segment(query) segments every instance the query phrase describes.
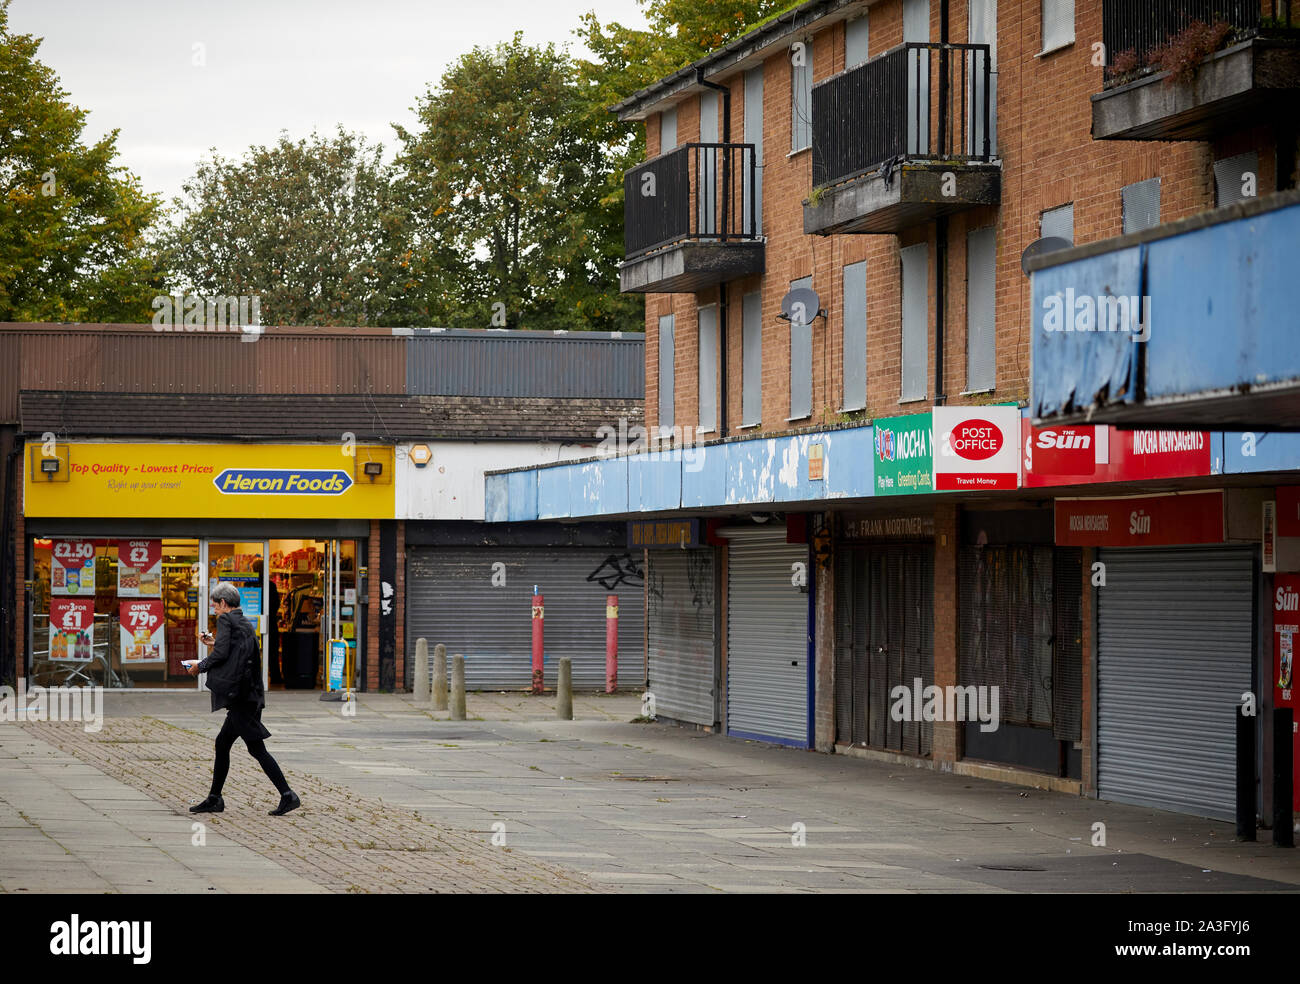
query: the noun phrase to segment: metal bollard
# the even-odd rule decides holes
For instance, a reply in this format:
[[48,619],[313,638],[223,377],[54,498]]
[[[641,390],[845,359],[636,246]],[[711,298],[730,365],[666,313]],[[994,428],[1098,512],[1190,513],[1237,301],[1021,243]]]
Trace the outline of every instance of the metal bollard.
[[441,711],[448,709],[448,695],[447,662],[446,648],[444,644],[440,643],[435,646],[433,662],[432,679],[432,697],[433,709]]
[[532,646],[532,684],[531,693],[541,695],[544,690],[544,597],[538,593],[538,586],[535,585],[531,608]]
[[420,704],[427,703],[429,699],[429,661],[427,639],[418,637],[416,646],[413,688],[414,700]]
[[465,660],[463,654],[455,654],[453,658],[452,673],[451,719],[461,721],[466,720],[465,667]]
[[1289,708],[1275,708],[1273,712],[1274,733],[1273,760],[1273,844],[1279,847],[1294,848],[1293,813],[1293,710]]
[[557,718],[563,720],[573,720],[571,661],[570,657],[561,657],[559,661],[557,688]]
[[1237,781],[1236,786],[1236,836],[1239,841],[1255,841],[1257,836],[1256,805],[1256,717],[1242,713],[1241,705],[1233,705],[1236,722]]
[[607,597],[606,608],[606,693],[615,693],[617,688],[618,662],[618,614],[619,608],[617,595],[612,594]]

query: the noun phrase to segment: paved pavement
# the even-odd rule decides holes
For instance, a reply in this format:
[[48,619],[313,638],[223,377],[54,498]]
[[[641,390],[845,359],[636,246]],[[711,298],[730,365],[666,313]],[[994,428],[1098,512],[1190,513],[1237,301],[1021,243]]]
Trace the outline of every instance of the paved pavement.
[[[574,722],[554,720],[554,698],[511,694],[469,694],[470,722],[452,722],[403,695],[360,695],[354,718],[311,694],[276,693],[264,718],[274,737],[267,741],[305,805],[284,819],[265,815],[278,796],[240,743],[234,749],[224,814],[204,818],[202,847],[185,807],[205,795],[210,777],[211,743],[224,715],[208,713],[207,695],[109,694],[103,731],[88,734],[78,723],[0,725],[0,888],[5,891],[328,892],[1024,892],[1300,891],[1300,856],[1267,843],[1237,844],[1230,824],[916,769],[780,748],[658,724],[631,723],[641,708],[636,696],[577,696]],[[1095,823],[1105,824],[1106,846],[1093,847]]]

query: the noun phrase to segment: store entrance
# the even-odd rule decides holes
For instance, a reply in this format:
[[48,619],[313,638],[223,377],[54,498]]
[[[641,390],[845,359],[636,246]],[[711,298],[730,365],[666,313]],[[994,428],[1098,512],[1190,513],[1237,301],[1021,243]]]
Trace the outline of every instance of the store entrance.
[[341,640],[347,645],[355,677],[358,614],[356,540],[270,540],[269,610],[276,613],[268,619],[267,659],[268,685],[271,689],[312,690],[330,689],[328,678],[329,641]]

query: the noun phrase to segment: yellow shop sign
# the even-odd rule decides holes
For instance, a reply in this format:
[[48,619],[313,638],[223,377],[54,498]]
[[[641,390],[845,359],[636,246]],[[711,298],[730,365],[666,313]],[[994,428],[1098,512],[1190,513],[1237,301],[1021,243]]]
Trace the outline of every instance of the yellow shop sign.
[[28,517],[194,518],[330,518],[379,519],[394,518],[393,448],[380,446],[356,446],[349,455],[342,445],[168,444],[72,443],[52,447],[33,441],[27,445],[24,510]]

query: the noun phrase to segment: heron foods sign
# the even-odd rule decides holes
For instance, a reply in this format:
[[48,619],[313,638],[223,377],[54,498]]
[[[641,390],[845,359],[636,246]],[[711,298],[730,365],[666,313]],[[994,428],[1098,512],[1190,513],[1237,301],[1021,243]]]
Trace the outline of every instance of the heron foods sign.
[[296,518],[382,519],[394,517],[393,452],[392,447],[324,445],[59,443],[53,447],[34,441],[27,445],[29,466],[25,471],[24,510],[28,517],[179,518]]

